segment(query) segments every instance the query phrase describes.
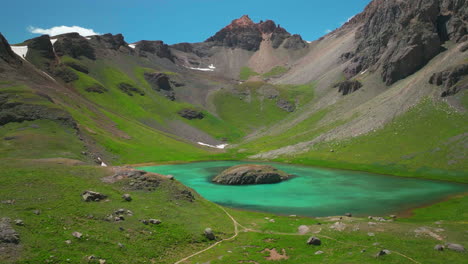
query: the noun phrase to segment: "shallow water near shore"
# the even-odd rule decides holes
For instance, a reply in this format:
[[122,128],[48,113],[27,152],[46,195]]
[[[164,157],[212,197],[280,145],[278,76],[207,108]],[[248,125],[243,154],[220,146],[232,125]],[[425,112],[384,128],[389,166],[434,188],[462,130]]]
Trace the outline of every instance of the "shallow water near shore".
[[[171,165],[140,167],[139,169],[167,175],[172,175],[185,185],[194,189],[205,198],[213,202],[226,206],[242,209],[267,212],[286,215],[321,216],[342,215],[348,212],[358,215],[382,215],[401,212],[410,209],[439,201],[451,195],[467,191],[468,187],[466,185],[426,180],[379,175],[360,172],[327,169],[294,165],[274,163],[231,161],[213,161]],[[240,164],[270,164],[281,170],[297,176],[289,180],[275,184],[232,186],[215,184],[211,182],[212,178],[225,169]]]

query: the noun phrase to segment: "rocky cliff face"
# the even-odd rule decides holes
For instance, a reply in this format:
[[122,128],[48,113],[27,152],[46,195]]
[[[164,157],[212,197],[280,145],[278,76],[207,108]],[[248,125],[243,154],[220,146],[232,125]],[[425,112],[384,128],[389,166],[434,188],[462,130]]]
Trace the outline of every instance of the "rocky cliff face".
[[367,6],[365,10],[350,21],[348,25],[360,25],[356,34],[357,48],[351,58],[351,62],[344,72],[348,78],[353,76],[366,69],[374,70],[381,69],[381,77],[388,86],[412,74],[421,68],[430,60],[443,50],[442,44],[447,41],[460,42],[467,40],[468,24],[468,5],[466,0],[416,0],[412,1],[390,0],[375,0]]
[[281,46],[285,40],[290,39],[289,41],[288,48],[296,49],[305,47],[306,44],[299,35],[294,35],[292,38],[291,34],[281,27],[270,20],[258,23],[254,23],[246,14],[240,18],[232,21],[230,25],[227,26],[205,41],[209,43],[213,43],[214,45],[235,48],[240,48],[251,51],[257,51],[260,47],[261,42],[267,37],[271,40],[273,48],[277,48]]
[[174,61],[174,57],[170,50],[169,46],[162,41],[151,41],[144,40],[137,42],[135,45],[135,49],[137,53],[141,56],[146,57],[150,54],[153,54],[161,58],[166,58],[172,61]]
[[94,49],[86,38],[81,36],[77,33],[69,33],[57,36],[56,35],[57,40],[54,46],[57,55],[62,56],[67,55],[74,58],[79,58],[81,55],[95,61],[96,57],[95,51]]
[[21,64],[21,60],[12,50],[8,42],[0,32],[0,59],[1,59],[7,63],[10,64]]

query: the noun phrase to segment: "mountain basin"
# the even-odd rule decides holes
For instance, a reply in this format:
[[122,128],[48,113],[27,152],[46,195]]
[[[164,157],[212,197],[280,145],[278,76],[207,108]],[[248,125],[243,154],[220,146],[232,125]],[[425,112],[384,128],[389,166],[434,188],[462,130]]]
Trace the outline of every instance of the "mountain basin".
[[[323,216],[342,215],[347,212],[362,216],[370,215],[379,216],[399,213],[414,208],[434,203],[455,194],[468,191],[467,185],[444,182],[382,175],[351,171],[327,169],[314,167],[276,163],[232,161],[211,161],[172,165],[163,165],[137,168],[142,170],[173,176],[185,185],[194,189],[205,198],[211,201],[228,207],[286,215]],[[295,176],[288,180],[273,184],[249,185],[220,185],[211,181],[217,174],[228,168],[240,164],[268,164]]]

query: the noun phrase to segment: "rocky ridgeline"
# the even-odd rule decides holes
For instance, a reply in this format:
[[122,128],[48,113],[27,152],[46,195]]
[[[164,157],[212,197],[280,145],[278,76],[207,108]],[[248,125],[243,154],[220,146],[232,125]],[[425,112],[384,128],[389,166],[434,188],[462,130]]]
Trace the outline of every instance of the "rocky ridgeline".
[[279,25],[277,25],[271,20],[262,21],[259,23],[254,23],[246,14],[240,18],[232,21],[232,23],[224,28],[208,39],[205,42],[219,46],[223,46],[233,48],[240,48],[251,51],[255,51],[259,49],[265,35],[268,35],[273,48],[279,48],[284,43],[284,48],[295,49],[301,49],[307,46],[307,43],[298,35],[292,35]]
[[352,19],[345,27],[359,25],[356,35],[357,49],[346,57],[352,61],[344,71],[345,75],[350,78],[367,69],[374,70],[381,69],[381,77],[386,84],[390,85],[414,73],[423,67],[430,60],[443,50],[442,44],[449,40],[458,43],[467,41],[468,23],[468,6],[465,1],[455,0],[418,0],[410,1],[388,0],[373,0],[363,12]]

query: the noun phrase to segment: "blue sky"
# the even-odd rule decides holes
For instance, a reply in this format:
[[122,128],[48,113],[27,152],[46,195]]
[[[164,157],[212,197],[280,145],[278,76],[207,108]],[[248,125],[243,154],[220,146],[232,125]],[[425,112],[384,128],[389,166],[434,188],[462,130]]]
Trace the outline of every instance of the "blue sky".
[[314,40],[326,34],[326,30],[332,30],[339,27],[349,18],[363,10],[370,0],[257,0],[77,0],[73,1],[59,0],[14,0],[10,1],[2,1],[2,14],[0,18],[0,32],[13,44],[39,35],[30,32],[31,27],[35,28],[48,29],[59,26],[77,26],[92,30],[98,33],[122,33],[128,43],[144,39],[149,40],[161,40],[170,44],[182,42],[201,42],[238,17],[247,14],[256,22],[261,20],[272,19],[290,32],[300,34],[306,40]]

